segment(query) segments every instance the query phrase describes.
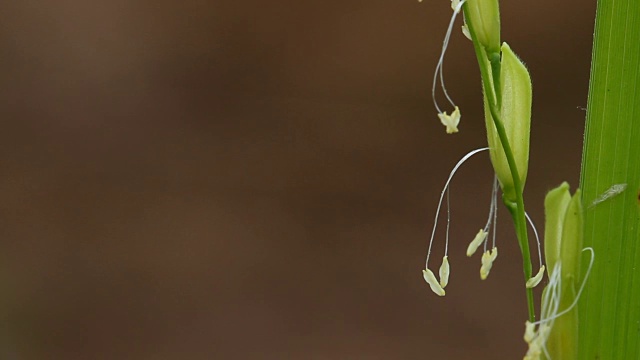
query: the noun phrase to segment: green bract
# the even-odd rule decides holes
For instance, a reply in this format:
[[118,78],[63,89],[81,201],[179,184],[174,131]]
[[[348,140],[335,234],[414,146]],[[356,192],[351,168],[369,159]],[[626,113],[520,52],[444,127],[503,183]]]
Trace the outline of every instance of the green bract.
[[572,198],[569,192],[569,185],[565,182],[558,187],[550,191],[545,198],[545,258],[549,274],[558,262],[560,261],[562,265],[562,281],[576,283],[579,276],[579,260],[582,247],[583,227],[583,214],[580,193],[578,189]]
[[497,0],[468,0],[465,12],[465,17],[474,24],[475,34],[479,43],[483,46],[488,54],[500,53],[500,27],[499,6]]
[[545,202],[545,229],[544,238],[545,244],[544,248],[546,265],[550,275],[560,256],[562,242],[561,242],[566,211],[571,198],[569,191],[569,184],[564,182],[559,186],[552,190],[546,195]]
[[546,348],[553,359],[577,359],[578,315],[577,308],[572,306],[576,298],[579,285],[579,271],[583,234],[583,214],[580,189],[572,197],[569,192],[569,186],[566,182],[548,193],[545,199],[545,256],[550,278],[554,269],[559,266],[560,274],[558,287],[560,291],[559,310],[572,309],[558,317],[550,330]]
[[505,198],[514,203],[518,192],[523,190],[527,174],[529,154],[529,140],[532,97],[532,88],[530,76],[525,66],[512,51],[508,44],[504,43],[502,47],[502,53],[500,77],[500,90],[501,98],[500,115],[520,179],[521,189],[516,189],[508,162],[493,119],[490,111],[486,92],[491,90],[485,89],[485,120],[492,164],[500,182]]

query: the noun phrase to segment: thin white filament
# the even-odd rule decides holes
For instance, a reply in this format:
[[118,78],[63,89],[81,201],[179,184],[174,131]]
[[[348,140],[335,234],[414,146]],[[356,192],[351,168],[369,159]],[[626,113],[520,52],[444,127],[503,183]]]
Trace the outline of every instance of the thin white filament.
[[[588,279],[593,266],[595,255],[594,251],[592,247],[587,247],[582,250],[582,252],[587,251],[591,253],[590,263],[586,273],[579,290],[572,304],[562,311],[558,313],[556,313],[552,316],[547,318],[543,318],[539,321],[532,323],[537,325],[554,320],[567,313],[573,309],[577,304],[580,298],[585,286]],[[560,294],[558,294],[558,303],[559,301]],[[552,282],[550,279],[550,284]]]
[[[497,177],[494,173],[494,179],[492,187],[492,193],[491,198],[490,209],[488,219],[483,231],[488,234],[493,222],[492,235],[492,245],[494,249],[496,246],[496,232],[497,212],[497,196],[498,188]],[[484,252],[487,252],[488,236],[484,242]]]
[[451,34],[453,30],[453,26],[456,18],[466,0],[462,0],[454,10],[444,39],[441,53],[434,74],[432,89],[432,98],[435,106],[438,113],[442,113],[442,110],[440,108],[436,99],[436,91],[438,76],[440,79],[441,87],[447,99],[454,108],[455,104],[447,92],[446,87],[444,83],[443,68],[443,62],[444,58],[450,39]]
[[[560,262],[555,265],[549,284],[550,287],[542,301],[541,317],[540,324],[534,323],[533,324],[538,326],[538,336],[543,336],[542,349],[547,359],[551,359],[551,358],[546,345],[549,335],[556,318],[551,315],[557,313],[559,309],[562,290],[561,283],[561,270],[562,266]],[[542,325],[542,319],[547,319]],[[542,326],[546,324],[546,328]]]
[[447,188],[446,197],[447,217],[446,235],[445,238],[445,256],[449,255],[448,254],[449,233],[450,227],[451,214],[450,207],[450,188]]
[[490,148],[486,147],[473,150],[468,153],[455,165],[448,178],[441,193],[436,213],[435,215],[434,224],[429,244],[428,251],[425,264],[425,268],[428,268],[428,263],[437,226],[437,221],[439,217],[440,211],[445,194],[453,177],[461,165],[474,155],[480,152],[488,150]]
[[537,243],[539,262],[539,266],[541,269],[542,265],[541,244],[537,229],[534,223],[526,211],[525,214],[526,218],[534,233]]
[[495,191],[494,200],[494,210],[493,229],[492,240],[493,246],[495,249],[496,245],[496,238],[497,220],[497,216],[498,208],[497,199],[499,187],[497,176],[496,174],[494,177],[494,193]]

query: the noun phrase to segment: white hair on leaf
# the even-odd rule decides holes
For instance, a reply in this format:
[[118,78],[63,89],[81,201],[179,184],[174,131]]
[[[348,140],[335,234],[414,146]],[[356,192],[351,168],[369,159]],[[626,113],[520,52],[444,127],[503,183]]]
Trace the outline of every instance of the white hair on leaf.
[[618,195],[626,190],[628,184],[624,183],[622,184],[615,184],[613,185],[594,200],[589,207],[589,208],[593,207],[597,205]]

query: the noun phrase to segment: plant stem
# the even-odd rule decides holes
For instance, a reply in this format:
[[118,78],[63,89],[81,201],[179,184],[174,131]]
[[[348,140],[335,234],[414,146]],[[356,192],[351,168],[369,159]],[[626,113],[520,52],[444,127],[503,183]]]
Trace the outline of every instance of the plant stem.
[[[523,187],[511,148],[507,137],[505,128],[501,120],[497,106],[501,102],[498,98],[500,92],[499,88],[500,84],[494,80],[492,85],[492,79],[499,79],[499,54],[492,54],[488,56],[482,46],[477,40],[472,22],[467,18],[465,18],[467,26],[471,35],[475,51],[479,64],[484,91],[488,99],[487,103],[506,156],[513,179],[516,196],[515,203],[506,199],[502,199],[512,215],[523,260],[523,268],[525,283],[532,275],[532,267],[528,239],[527,226],[524,207]],[[535,321],[535,309],[533,295],[533,290],[525,287],[528,306],[529,321]],[[467,11],[467,2],[464,5],[464,11]],[[488,71],[493,68],[490,75]]]

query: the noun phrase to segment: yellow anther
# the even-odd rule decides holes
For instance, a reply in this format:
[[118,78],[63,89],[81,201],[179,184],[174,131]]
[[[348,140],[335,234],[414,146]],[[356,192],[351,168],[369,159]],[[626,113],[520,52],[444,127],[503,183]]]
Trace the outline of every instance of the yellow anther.
[[541,360],[544,352],[546,354],[546,343],[548,339],[551,328],[552,327],[545,323],[538,325],[537,331],[534,324],[527,321],[525,325],[526,326],[525,330],[524,339],[528,344],[528,348],[527,352],[522,360]]
[[465,37],[470,40],[472,40],[470,32],[468,27],[466,23],[463,25],[462,26],[462,32]]
[[527,354],[524,356],[523,360],[541,360],[542,352],[542,350],[536,341],[535,343],[530,344]]
[[543,277],[545,269],[545,268],[544,264],[539,270],[537,274],[531,278],[526,282],[526,287],[529,288],[533,288],[537,286],[539,284]]
[[457,127],[460,121],[461,115],[459,108],[456,105],[455,108],[451,115],[449,115],[445,112],[439,113],[438,116],[444,126],[446,126],[446,131],[448,134],[457,133],[458,129]]
[[526,320],[525,325],[525,330],[524,339],[527,344],[530,344],[534,339],[537,334],[536,335],[535,325],[532,323]]
[[490,251],[486,251],[483,255],[481,260],[482,264],[480,271],[480,275],[482,280],[485,280],[488,276],[492,267],[493,262],[494,262],[497,257],[498,253],[497,251],[497,247],[495,247]]
[[441,285],[438,282],[435,276],[431,270],[427,269],[426,269],[424,270],[423,271],[423,276],[426,282],[430,285],[431,289],[436,295],[440,296],[444,296],[445,292]]
[[450,268],[447,255],[446,257],[445,255],[443,258],[442,264],[439,270],[440,282],[441,287],[444,288],[447,286],[449,278],[450,272]]
[[452,0],[451,3],[451,7],[454,12],[459,12],[460,8],[460,3],[463,1],[459,0]]
[[485,232],[484,229],[480,229],[478,233],[477,233],[475,237],[468,246],[467,251],[466,253],[468,257],[470,257],[475,253],[477,249],[485,240],[489,232]]

